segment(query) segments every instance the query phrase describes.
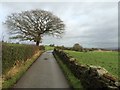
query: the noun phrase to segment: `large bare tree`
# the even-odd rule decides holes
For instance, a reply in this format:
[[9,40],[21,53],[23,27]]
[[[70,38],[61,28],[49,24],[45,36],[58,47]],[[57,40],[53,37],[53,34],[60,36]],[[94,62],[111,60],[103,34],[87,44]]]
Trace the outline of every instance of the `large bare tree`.
[[13,36],[9,37],[13,39],[28,40],[36,42],[36,45],[39,45],[40,41],[41,43],[42,37],[46,34],[56,36],[62,36],[60,35],[64,33],[64,30],[65,26],[62,20],[56,16],[51,13],[52,12],[41,10],[33,10],[29,11],[25,11],[20,13],[13,13],[9,16],[7,18],[5,22],[5,23],[10,30],[9,30],[11,35]]

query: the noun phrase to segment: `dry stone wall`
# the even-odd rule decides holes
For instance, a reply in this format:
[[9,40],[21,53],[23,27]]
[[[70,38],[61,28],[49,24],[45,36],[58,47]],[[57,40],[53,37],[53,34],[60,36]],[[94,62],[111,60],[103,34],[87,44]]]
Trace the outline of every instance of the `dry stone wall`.
[[114,78],[113,76],[109,74],[107,70],[99,66],[93,66],[85,65],[81,65],[77,63],[76,59],[70,56],[66,53],[63,51],[58,49],[54,49],[53,54],[55,54],[69,67],[71,71],[75,76],[77,78],[81,81],[82,85],[86,88],[84,89],[91,90],[119,90],[120,88],[120,84],[119,86],[120,82],[119,84],[118,79]]

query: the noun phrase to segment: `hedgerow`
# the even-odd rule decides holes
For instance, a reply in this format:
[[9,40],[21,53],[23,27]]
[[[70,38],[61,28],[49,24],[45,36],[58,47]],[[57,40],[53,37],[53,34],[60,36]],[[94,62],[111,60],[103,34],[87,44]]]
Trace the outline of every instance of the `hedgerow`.
[[24,62],[28,59],[32,57],[39,49],[39,47],[37,46],[31,45],[17,44],[3,43],[2,46],[2,74],[4,74],[6,72],[12,67],[16,64],[18,63],[16,62]]

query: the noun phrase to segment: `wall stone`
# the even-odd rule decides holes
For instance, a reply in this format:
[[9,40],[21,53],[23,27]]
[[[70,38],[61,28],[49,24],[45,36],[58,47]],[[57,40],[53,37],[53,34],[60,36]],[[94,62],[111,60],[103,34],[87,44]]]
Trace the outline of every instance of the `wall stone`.
[[98,66],[82,65],[77,63],[76,59],[70,56],[63,51],[58,49],[54,49],[53,54],[56,54],[63,62],[64,63],[69,67],[71,71],[74,75],[75,77],[79,79],[85,88],[85,89],[90,90],[88,89],[92,90],[90,89],[95,90],[119,90],[120,88],[120,82],[117,80],[119,79],[117,79],[111,75],[110,75],[108,71],[102,67]]

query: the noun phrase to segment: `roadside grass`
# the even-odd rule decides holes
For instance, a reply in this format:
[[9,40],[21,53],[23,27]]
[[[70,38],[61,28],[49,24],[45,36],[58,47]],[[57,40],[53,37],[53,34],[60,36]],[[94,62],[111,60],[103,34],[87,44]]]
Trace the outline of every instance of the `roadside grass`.
[[118,65],[118,58],[119,60],[118,56],[118,52],[79,52],[67,50],[64,51],[69,54],[71,56],[77,59],[77,62],[81,64],[85,64],[99,66],[103,67],[107,70],[113,75],[118,78],[118,70],[119,72]]
[[[11,72],[10,70],[11,74],[9,74],[9,76],[7,75],[5,76],[8,76],[9,78],[6,80],[3,79],[2,84],[2,89],[12,88],[14,85],[20,78],[27,70],[36,60],[41,54],[43,52],[40,51],[38,52],[34,55],[33,55],[31,59],[29,59],[25,62],[23,62],[25,63],[19,66],[12,67],[12,68]],[[14,72],[16,73],[13,75],[12,74],[12,73]],[[17,69],[17,72],[14,71],[16,71]],[[13,70],[13,68],[14,68],[14,69]],[[10,75],[11,75],[12,76],[10,76]]]
[[60,60],[60,59],[55,53],[54,56],[56,59],[63,72],[65,75],[66,79],[67,79],[69,84],[71,85],[69,86],[75,90],[84,90],[84,89],[81,84],[80,80],[77,79],[70,70],[67,66],[67,65],[62,62],[62,60]]
[[45,48],[46,51],[53,50],[54,50],[54,47],[53,47],[46,45]]

